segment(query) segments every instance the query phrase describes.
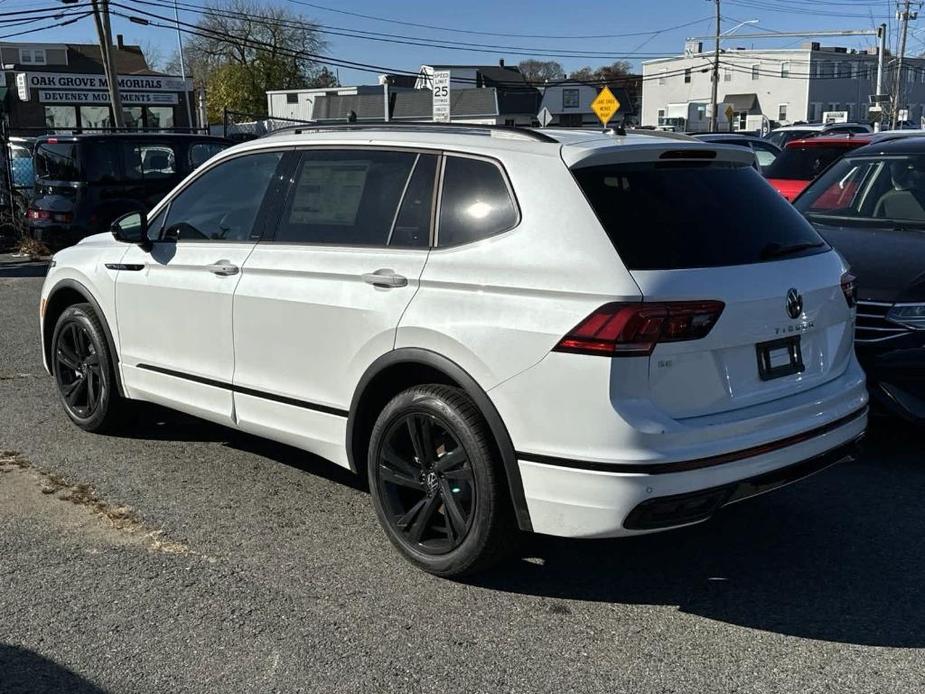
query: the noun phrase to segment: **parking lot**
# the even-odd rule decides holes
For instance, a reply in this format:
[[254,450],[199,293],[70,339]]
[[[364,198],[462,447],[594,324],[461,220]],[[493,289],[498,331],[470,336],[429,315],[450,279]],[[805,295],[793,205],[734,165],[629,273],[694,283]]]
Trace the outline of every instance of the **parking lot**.
[[365,490],[349,473],[307,454],[155,407],[140,409],[135,426],[119,437],[90,435],[69,424],[41,364],[36,313],[43,266],[2,255],[0,277],[0,692],[195,691],[685,692],[700,691],[795,692],[896,692],[925,690],[925,604],[922,600],[925,466],[921,433],[898,424],[875,422],[860,459],[770,495],[730,508],[696,528],[628,540],[582,542],[528,537],[518,558],[468,584],[441,580],[414,569],[394,552],[376,522]]

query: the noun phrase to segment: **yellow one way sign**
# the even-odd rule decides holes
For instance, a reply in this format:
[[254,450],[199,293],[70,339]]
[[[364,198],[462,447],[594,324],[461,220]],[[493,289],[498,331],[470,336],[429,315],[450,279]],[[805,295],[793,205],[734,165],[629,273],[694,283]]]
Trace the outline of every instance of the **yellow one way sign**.
[[621,104],[609,88],[606,85],[591,103],[591,108],[605,127],[612,117],[620,109]]

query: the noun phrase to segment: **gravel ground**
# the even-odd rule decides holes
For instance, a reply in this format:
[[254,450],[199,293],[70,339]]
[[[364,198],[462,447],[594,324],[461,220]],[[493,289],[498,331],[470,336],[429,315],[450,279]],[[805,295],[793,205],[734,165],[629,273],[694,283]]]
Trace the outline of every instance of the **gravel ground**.
[[392,692],[920,692],[925,690],[925,602],[920,598],[925,566],[925,445],[919,432],[894,424],[875,425],[861,458],[769,495],[735,506],[698,528],[630,540],[584,541],[526,538],[520,557],[471,583],[435,579],[408,566],[397,556],[376,524],[367,494],[350,474],[310,455],[151,406],[140,410],[134,428],[120,437],[85,434],[67,422],[39,358],[37,312],[42,267],[0,256],[0,597],[0,692]]

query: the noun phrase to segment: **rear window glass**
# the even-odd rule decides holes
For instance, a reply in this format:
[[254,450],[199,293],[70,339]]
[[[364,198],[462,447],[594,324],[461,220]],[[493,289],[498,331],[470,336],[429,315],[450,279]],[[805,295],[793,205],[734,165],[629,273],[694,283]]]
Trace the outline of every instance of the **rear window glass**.
[[845,154],[849,149],[839,146],[834,147],[814,146],[812,147],[789,147],[785,149],[765,172],[766,177],[774,179],[799,180],[812,180],[831,163]]
[[787,258],[826,251],[827,246],[806,220],[762,179],[761,175],[752,167],[715,162],[704,164],[644,163],[590,167],[575,170],[575,177],[627,268],[631,270],[673,269],[741,265],[780,259],[782,249],[790,249]]
[[189,149],[189,165],[191,170],[197,168],[214,156],[227,148],[227,144],[212,142],[198,142],[191,145]]
[[59,181],[80,181],[80,169],[77,154],[77,145],[74,141],[69,143],[41,143],[36,148],[34,163],[37,177]]
[[168,178],[176,174],[176,154],[173,146],[165,143],[146,143],[142,144],[126,143],[124,147],[126,170],[126,178],[131,179],[159,179]]
[[509,230],[517,224],[518,212],[499,166],[487,161],[450,155],[446,160],[438,232],[438,246],[445,247],[472,242]]

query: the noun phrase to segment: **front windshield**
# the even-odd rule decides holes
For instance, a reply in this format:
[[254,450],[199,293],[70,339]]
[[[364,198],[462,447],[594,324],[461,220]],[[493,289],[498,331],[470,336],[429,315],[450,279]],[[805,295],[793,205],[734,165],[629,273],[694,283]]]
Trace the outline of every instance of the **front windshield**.
[[849,157],[835,164],[806,190],[795,202],[796,208],[811,220],[838,224],[871,223],[887,225],[906,224],[925,227],[925,155],[902,155],[888,156],[878,155],[866,157]]

